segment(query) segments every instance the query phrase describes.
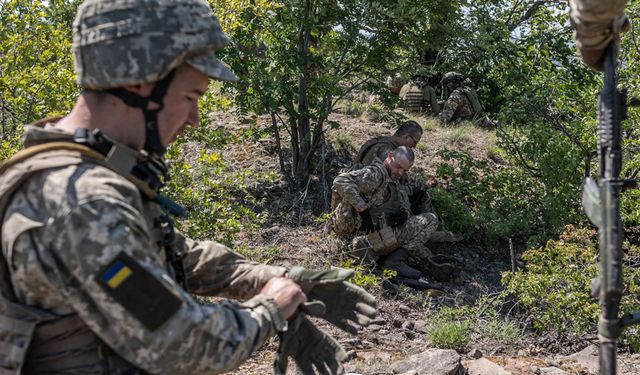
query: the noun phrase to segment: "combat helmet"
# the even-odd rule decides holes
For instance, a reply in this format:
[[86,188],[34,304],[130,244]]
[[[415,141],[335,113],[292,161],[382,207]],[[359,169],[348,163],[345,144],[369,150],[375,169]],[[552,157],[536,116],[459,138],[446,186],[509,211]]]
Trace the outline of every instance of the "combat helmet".
[[[164,149],[160,142],[157,127],[157,113],[162,109],[164,96],[177,67],[185,63],[215,79],[232,82],[237,79],[233,72],[216,57],[215,52],[228,44],[230,40],[222,31],[220,24],[205,0],[87,0],[79,7],[74,24],[73,49],[78,84],[87,89],[105,91],[122,99],[127,105],[141,109],[144,113],[146,132],[144,149],[151,153],[162,154]],[[143,97],[124,89],[122,86],[156,82],[150,96]],[[157,103],[159,108],[152,110],[147,109],[149,102]]]
[[465,78],[462,74],[456,72],[450,71],[452,72],[447,72],[443,77],[441,81],[441,85],[445,86],[450,84],[457,87],[458,86],[463,82]]

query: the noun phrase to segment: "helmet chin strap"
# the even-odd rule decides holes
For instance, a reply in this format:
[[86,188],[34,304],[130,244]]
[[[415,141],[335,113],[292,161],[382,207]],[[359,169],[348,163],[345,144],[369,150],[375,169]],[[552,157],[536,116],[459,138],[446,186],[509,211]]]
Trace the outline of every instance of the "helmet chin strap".
[[[168,88],[175,75],[175,68],[164,78],[156,83],[149,96],[141,96],[137,94],[120,87],[106,90],[104,91],[121,99],[127,105],[135,108],[139,108],[143,111],[145,123],[145,143],[143,147],[150,154],[161,156],[166,152],[166,148],[161,144],[158,126],[158,114],[164,107],[164,98]],[[154,109],[148,109],[149,102],[157,103],[158,107]]]

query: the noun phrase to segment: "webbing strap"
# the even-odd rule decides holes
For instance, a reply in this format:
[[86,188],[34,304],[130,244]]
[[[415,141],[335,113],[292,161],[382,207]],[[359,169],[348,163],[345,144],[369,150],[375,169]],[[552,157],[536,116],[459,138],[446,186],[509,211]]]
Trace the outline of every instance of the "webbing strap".
[[3,331],[11,333],[21,333],[28,332],[33,329],[34,323],[24,321],[15,319],[0,315],[0,326]]
[[50,142],[32,146],[18,152],[0,165],[0,174],[4,173],[4,172],[16,164],[28,159],[39,153],[58,150],[67,150],[79,152],[93,159],[100,161],[104,160],[105,158],[102,154],[86,146],[70,142]]

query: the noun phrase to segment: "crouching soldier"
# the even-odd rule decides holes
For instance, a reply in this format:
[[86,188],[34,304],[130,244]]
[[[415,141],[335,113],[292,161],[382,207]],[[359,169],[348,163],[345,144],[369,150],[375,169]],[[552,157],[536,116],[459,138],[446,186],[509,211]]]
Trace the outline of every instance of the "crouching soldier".
[[332,214],[332,226],[337,235],[347,239],[351,239],[350,252],[364,262],[370,264],[377,262],[384,268],[394,270],[400,277],[418,280],[422,275],[420,269],[431,254],[425,245],[438,226],[438,219],[434,213],[412,214],[408,188],[398,182],[411,167],[414,161],[414,153],[409,147],[400,146],[387,154],[384,162],[377,159],[372,164],[360,169],[341,174],[334,180],[333,188],[335,208]]

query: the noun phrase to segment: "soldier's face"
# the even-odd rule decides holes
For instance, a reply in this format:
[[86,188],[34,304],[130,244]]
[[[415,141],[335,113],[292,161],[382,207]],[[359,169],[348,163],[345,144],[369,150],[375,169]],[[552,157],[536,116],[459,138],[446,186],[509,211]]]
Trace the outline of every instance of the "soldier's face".
[[419,143],[421,138],[421,134],[416,135],[410,134],[403,136],[403,141],[404,141],[402,145],[403,146],[411,148],[415,148],[418,143]]
[[189,125],[197,127],[199,123],[198,102],[200,97],[207,91],[209,79],[205,73],[195,69],[188,65],[184,64],[176,70],[176,74],[168,89],[164,99],[164,108],[158,113],[158,126],[161,143],[166,146],[175,140],[184,130]]
[[412,165],[412,162],[408,161],[405,157],[394,157],[391,153],[387,159],[387,165],[391,179],[398,180],[408,172]]

